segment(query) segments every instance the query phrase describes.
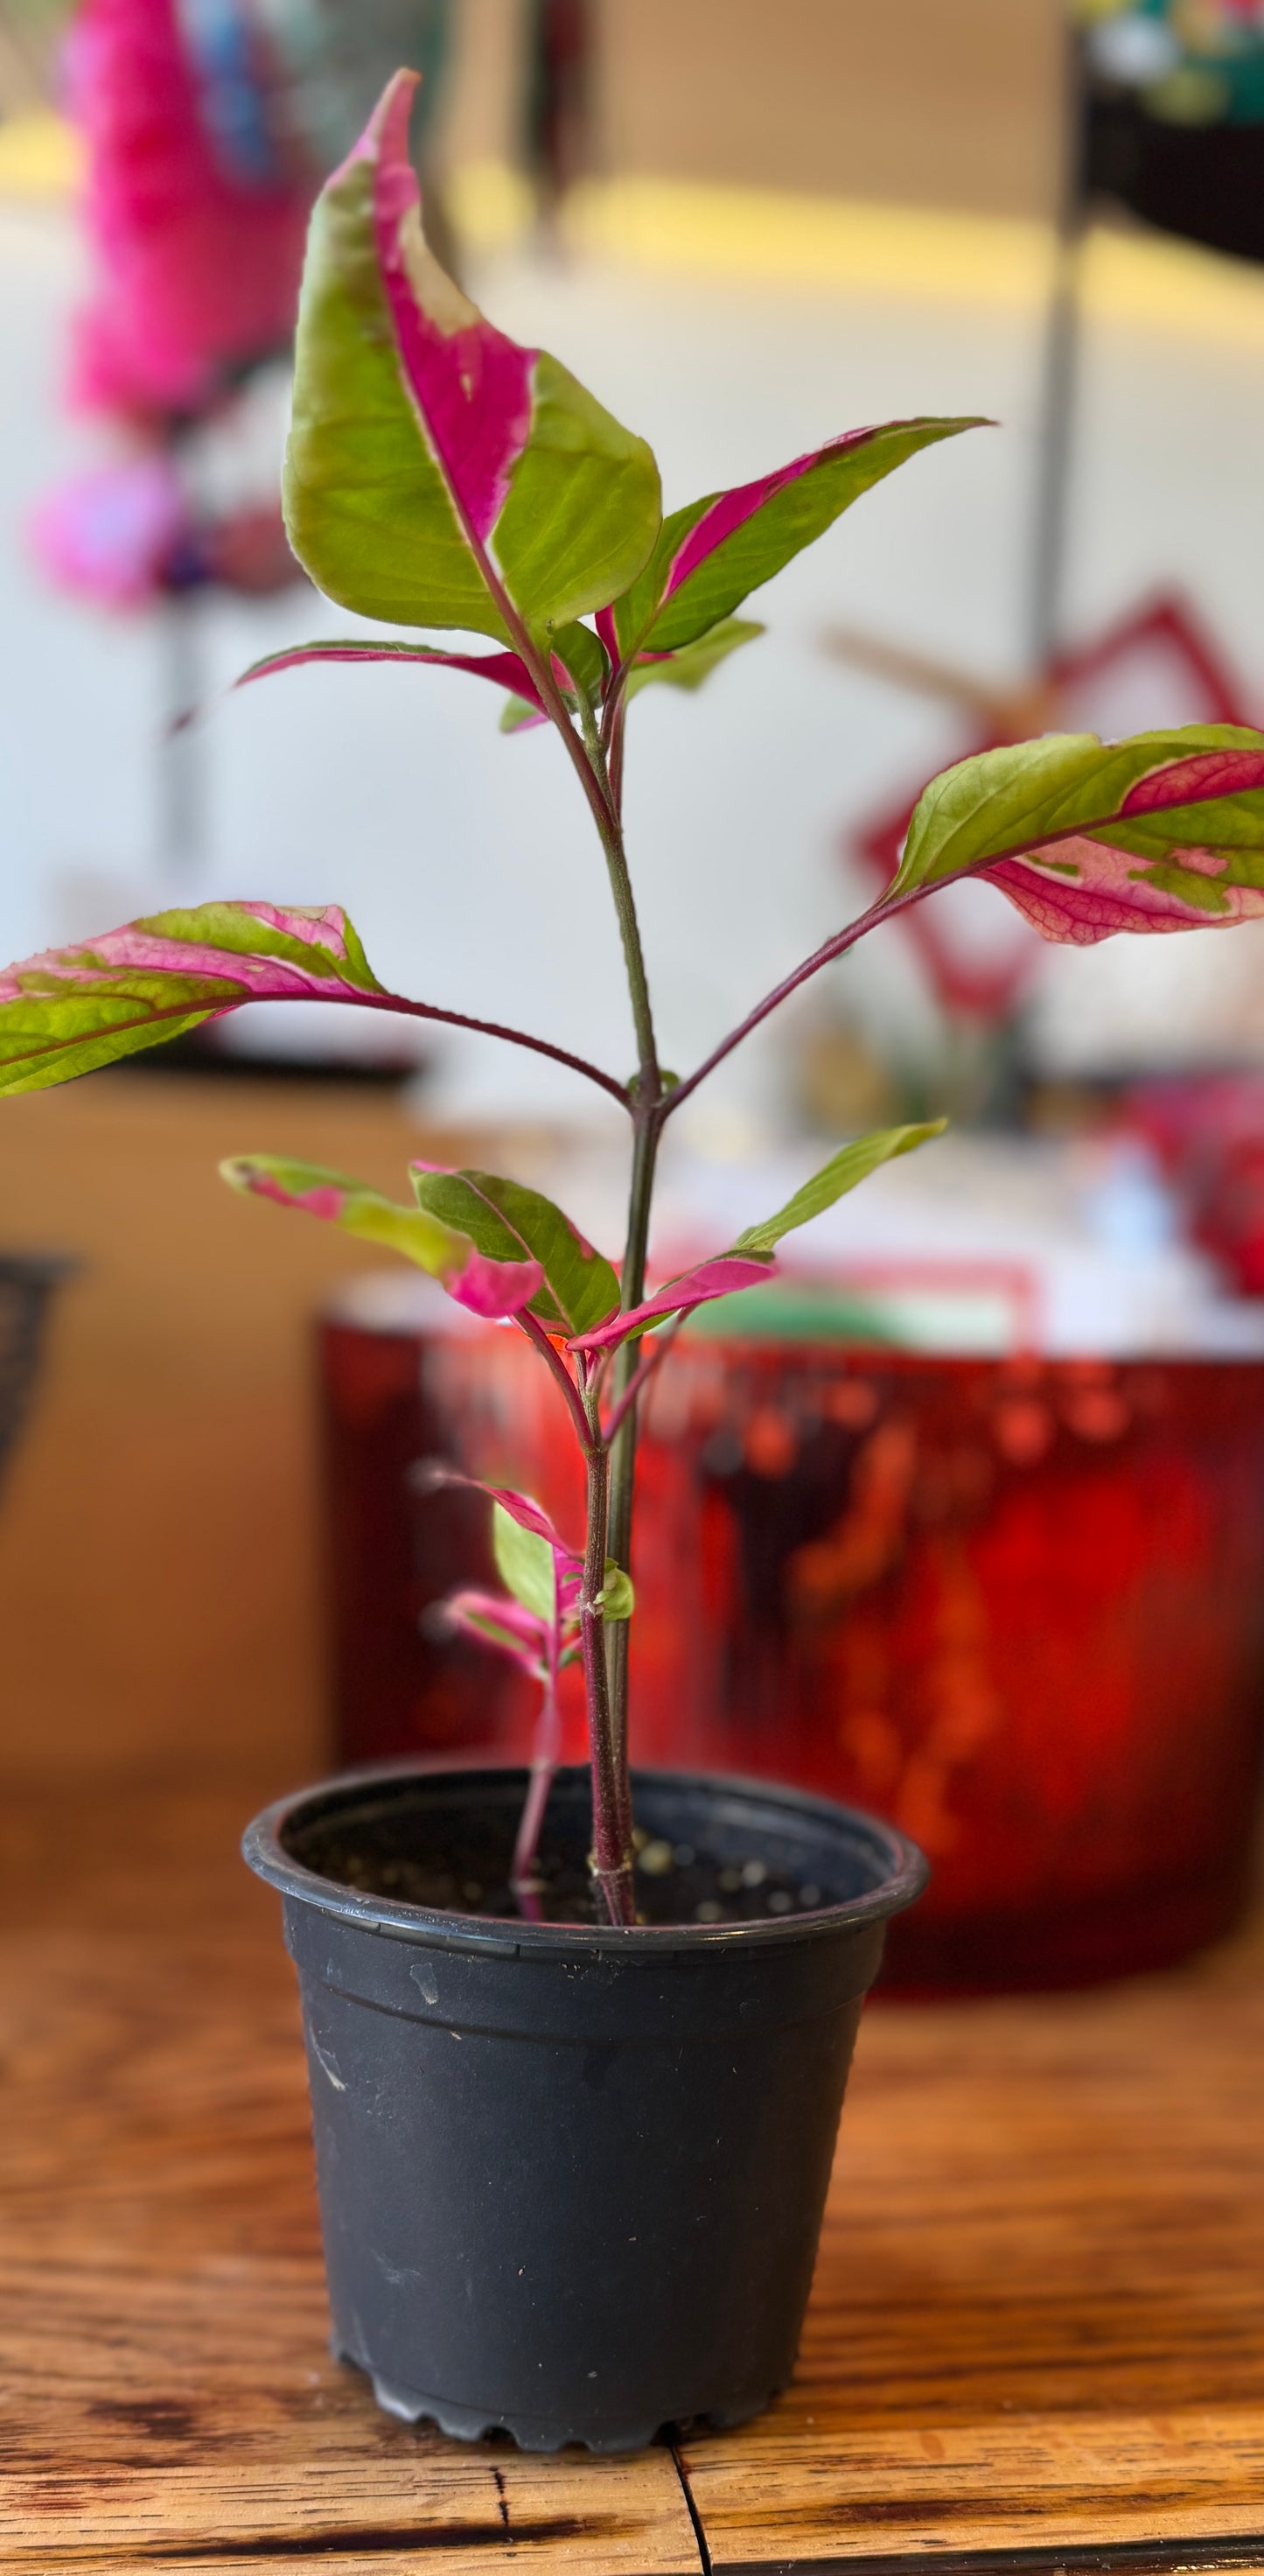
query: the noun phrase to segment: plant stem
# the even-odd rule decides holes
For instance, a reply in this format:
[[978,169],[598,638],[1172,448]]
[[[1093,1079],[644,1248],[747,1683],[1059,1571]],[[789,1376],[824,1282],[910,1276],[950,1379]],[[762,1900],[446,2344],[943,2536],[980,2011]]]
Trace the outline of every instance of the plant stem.
[[515,1321],[549,1368],[566,1403],[582,1449],[586,1452],[591,1443],[592,1431],[589,1417],[563,1360],[541,1324],[527,1309],[516,1315]]
[[[629,1925],[634,1921],[631,1863],[632,1814],[627,1731],[628,1622],[605,1622],[599,1602],[608,1554],[625,1571],[629,1564],[636,1441],[636,1400],[622,1404],[613,1455],[602,1435],[596,1394],[584,1388],[583,1405],[588,1420],[586,1553],[580,1615],[592,1770],[594,1837],[592,1870],[609,1921]],[[580,779],[602,846],[622,943],[638,1060],[637,1081],[625,1098],[634,1122],[628,1229],[621,1280],[621,1303],[625,1309],[642,1299],[663,1089],[644,957],[621,825],[622,728],[615,713],[612,774],[599,721],[582,691],[577,692],[578,733],[546,655],[529,647],[527,658],[545,704]],[[634,1351],[619,1352],[613,1377],[616,1403],[627,1394],[637,1365]]]
[[637,1108],[653,1111],[662,1090],[647,977],[633,893],[625,853],[618,802],[611,785],[603,742],[592,710],[581,695],[579,709],[585,761],[602,791],[591,804],[603,850],[622,941],[638,1054]]
[[[638,1425],[636,1396],[627,1401],[639,1361],[634,1343],[624,1343],[617,1355],[611,1383],[617,1422],[611,1452],[611,1479],[607,1552],[622,1569],[630,1572],[631,1543]],[[625,1310],[640,1303],[644,1293],[646,1255],[661,1118],[658,1107],[643,1111],[638,1094],[634,1115],[634,1135],[626,1245],[621,1282],[621,1303]],[[628,1679],[630,1622],[611,1623],[607,1633],[607,1656],[614,1734],[626,1804],[627,1832],[631,1831],[631,1797],[628,1776]]]
[[600,1900],[611,1925],[631,1926],[634,1920],[630,1839],[626,1825],[625,1765],[620,1759],[614,1733],[605,1648],[605,1621],[599,1597],[605,1584],[610,1455],[598,1436],[587,1452],[586,1503],[587,1536],[580,1602],[580,1631],[588,1701],[593,1820],[593,1847],[590,1866]]
[[538,1846],[549,1794],[557,1767],[560,1744],[560,1715],[557,1696],[559,1675],[560,1618],[555,1567],[554,1582],[554,1612],[547,1652],[547,1676],[533,1744],[528,1791],[518,1828],[510,1874],[511,1890],[525,1919],[541,1920],[541,1884],[537,1872]]

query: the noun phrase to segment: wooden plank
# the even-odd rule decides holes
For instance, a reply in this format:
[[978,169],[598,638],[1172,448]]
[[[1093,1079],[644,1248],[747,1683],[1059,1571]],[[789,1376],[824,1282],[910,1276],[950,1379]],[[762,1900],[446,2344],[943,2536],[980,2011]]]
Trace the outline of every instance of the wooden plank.
[[422,2552],[436,2576],[484,2576],[532,2560],[607,2576],[695,2576],[699,2553],[671,2453],[661,2449],[631,2460],[527,2459],[507,2445],[462,2446],[394,2422],[377,2408],[363,2379],[329,2357],[296,2001],[273,1899],[245,1876],[235,1843],[256,1791],[9,1802],[0,1823],[0,1875],[8,1924],[0,1938],[0,2042],[12,2107],[0,2130],[0,2314],[0,2561],[7,2576],[61,2576],[64,2570],[191,2576],[196,2569],[403,2570]]
[[1246,2563],[1264,2563],[1264,2193],[1264,1936],[1256,1934],[1179,1974],[1077,1997],[872,2012],[863,2028],[797,2384],[769,2415],[730,2440],[687,2443],[685,2462],[717,2575],[907,2562],[1027,2564],[1027,2551],[1146,2551],[1156,2566],[1249,2541]]
[[[682,2576],[701,2557],[669,2451],[622,2462],[523,2459],[506,2445],[456,2446],[380,2415],[362,2381],[328,2357],[295,2001],[271,1899],[236,1862],[236,1834],[257,1792],[45,1792],[0,1804],[0,2044],[14,2106],[1,2128],[0,2563],[20,2576],[83,2570],[402,2569],[423,2549],[440,2576],[522,2564]],[[1084,1997],[871,2012],[864,2028],[798,2380],[769,2415],[734,2436],[690,2438],[684,2462],[714,2576],[985,2576],[1167,2576],[1182,2568],[1264,2570],[1264,2193],[1264,1926],[1184,1973]]]

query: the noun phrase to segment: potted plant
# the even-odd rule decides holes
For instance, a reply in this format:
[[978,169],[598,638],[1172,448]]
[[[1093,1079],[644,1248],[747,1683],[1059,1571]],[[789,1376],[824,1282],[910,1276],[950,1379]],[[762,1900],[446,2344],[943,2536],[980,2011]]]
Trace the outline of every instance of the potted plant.
[[[946,881],[983,874],[1054,940],[1225,923],[1264,910],[1264,736],[1232,726],[1154,733],[1107,747],[1088,735],[1051,737],[959,762],[926,789],[886,894],[790,973],[682,1080],[661,1067],[620,817],[627,706],[645,685],[693,686],[759,631],[733,612],[870,485],[920,449],[971,424],[923,419],[850,434],[751,484],[662,515],[655,459],[548,354],[518,347],[487,323],[425,249],[406,146],[412,77],[401,73],[315,210],[301,305],[285,508],[294,549],[318,588],[370,618],[490,637],[490,654],[404,642],[315,644],[257,666],[248,679],[313,660],[394,659],[474,673],[509,693],[511,723],[551,723],[591,813],[621,929],[637,1055],[629,1081],[516,1027],[491,1032],[559,1060],[621,1102],[632,1126],[629,1229],[619,1272],[540,1194],[495,1174],[414,1166],[408,1206],[327,1170],[254,1154],[227,1166],[234,1186],[310,1212],[416,1261],[469,1310],[523,1331],[551,1378],[585,1461],[586,1525],[571,1538],[520,1493],[493,1495],[503,1594],[456,1604],[456,1613],[541,1673],[546,1731],[525,1826],[522,1774],[361,1773],[282,1802],[249,1828],[247,1858],[284,1893],[287,1936],[303,1985],[336,2341],[396,2411],[468,2436],[499,2424],[528,2446],[629,2447],[671,2418],[735,2422],[763,2405],[791,2370],[859,2004],[878,1964],[884,1920],[918,1892],[921,1858],[893,1831],[799,1792],[667,1773],[630,1777],[624,1728],[637,1404],[684,1314],[773,1271],[778,1241],[935,1127],[900,1128],[846,1144],[787,1203],[691,1270],[646,1292],[645,1263],[656,1150],[668,1118],[743,1037],[830,959]],[[13,969],[0,984],[0,1088],[34,1089],[125,1056],[253,999],[320,998],[486,1028],[383,988],[343,912],[238,903],[164,914]],[[547,1781],[552,1683],[568,1655],[584,1666],[592,1768]]]

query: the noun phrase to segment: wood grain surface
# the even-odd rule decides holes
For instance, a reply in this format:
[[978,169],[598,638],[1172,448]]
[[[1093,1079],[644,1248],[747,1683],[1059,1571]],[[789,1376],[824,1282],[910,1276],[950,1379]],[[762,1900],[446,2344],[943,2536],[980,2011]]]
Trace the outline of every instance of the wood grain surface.
[[272,1897],[249,1880],[234,1854],[238,1829],[267,1781],[60,1794],[32,1783],[0,1805],[1,1979],[6,2110],[0,2129],[0,2567],[14,2576],[239,2569],[498,2571],[529,2564],[633,2576],[749,2576],[1042,2570],[1264,2568],[1264,1934],[1257,1932],[1180,1974],[1078,1998],[872,2010],[863,2029],[799,2375],[785,2399],[741,2434],[688,2440],[678,2465],[666,2446],[624,2462],[525,2459],[503,2443],[464,2447],[383,2417],[359,2376],[329,2359],[295,1998]]

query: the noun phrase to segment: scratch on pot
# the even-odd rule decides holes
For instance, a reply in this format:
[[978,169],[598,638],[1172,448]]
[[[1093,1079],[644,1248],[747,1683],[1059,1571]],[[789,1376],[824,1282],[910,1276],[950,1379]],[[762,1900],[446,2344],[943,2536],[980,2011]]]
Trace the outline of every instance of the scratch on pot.
[[346,2085],[337,2072],[335,2066],[325,2054],[313,2033],[311,2046],[323,2071],[333,2087],[340,2092],[346,2092]]
[[375,2251],[374,2259],[386,2279],[392,2286],[403,2287],[419,2282],[423,2276],[419,2267],[394,2267],[380,2251]]

